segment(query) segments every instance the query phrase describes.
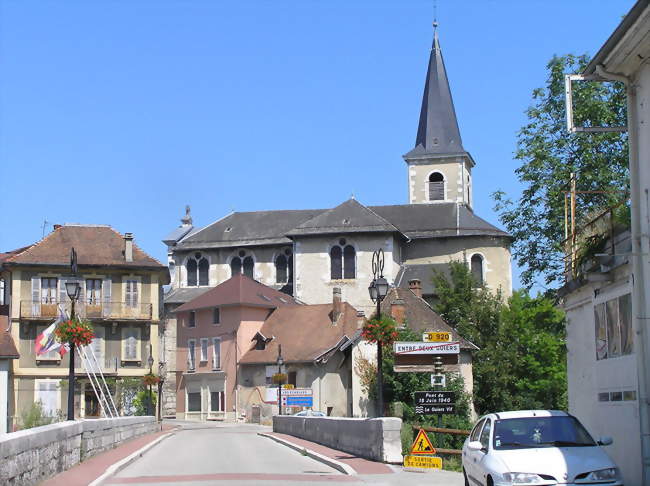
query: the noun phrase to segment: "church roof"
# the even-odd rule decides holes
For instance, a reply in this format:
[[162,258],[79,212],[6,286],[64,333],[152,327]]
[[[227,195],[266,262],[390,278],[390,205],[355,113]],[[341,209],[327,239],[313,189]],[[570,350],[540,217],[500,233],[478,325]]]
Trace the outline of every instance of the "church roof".
[[302,223],[288,233],[287,236],[299,236],[329,234],[387,232],[400,232],[395,226],[380,216],[374,211],[358,202],[353,197],[332,209],[327,210]]
[[422,102],[417,135],[414,148],[403,157],[408,158],[421,156],[467,154],[463,147],[450,88],[436,29],[430,56]]
[[291,238],[313,235],[378,232],[399,233],[411,239],[464,236],[487,236],[508,237],[508,234],[479,217],[465,205],[455,203],[413,204],[366,207],[353,198],[330,210],[282,210],[233,213],[226,217],[199,230],[181,240],[175,247],[180,250],[215,248],[225,248],[237,246],[292,244]]

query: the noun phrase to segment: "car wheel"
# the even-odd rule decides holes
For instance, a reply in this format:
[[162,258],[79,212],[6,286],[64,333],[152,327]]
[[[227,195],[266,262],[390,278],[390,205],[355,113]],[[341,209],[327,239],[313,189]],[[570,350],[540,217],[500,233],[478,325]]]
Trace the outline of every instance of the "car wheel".
[[470,486],[469,483],[468,478],[464,469],[464,468],[462,469],[464,480],[464,486]]

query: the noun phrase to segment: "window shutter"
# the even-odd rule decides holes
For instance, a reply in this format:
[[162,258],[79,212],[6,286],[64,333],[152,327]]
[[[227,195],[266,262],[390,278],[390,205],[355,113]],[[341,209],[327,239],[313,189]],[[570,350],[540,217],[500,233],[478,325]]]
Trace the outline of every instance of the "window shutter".
[[102,312],[104,317],[110,317],[111,313],[111,301],[112,281],[109,277],[105,279],[103,279],[102,284],[103,305]]
[[62,278],[61,277],[58,281],[59,289],[59,303],[63,304],[63,305],[65,309],[65,306],[70,300],[67,295],[65,283],[66,283],[66,279]]
[[134,307],[137,306],[139,301],[138,296],[138,282],[136,281],[132,281],[132,304]]
[[40,290],[41,282],[40,277],[32,277],[31,281],[32,291],[32,316],[36,317],[40,315]]
[[103,370],[103,364],[102,341],[104,338],[104,330],[100,327],[97,324],[94,328],[94,332],[95,336],[91,344],[94,354],[99,364],[99,368]]

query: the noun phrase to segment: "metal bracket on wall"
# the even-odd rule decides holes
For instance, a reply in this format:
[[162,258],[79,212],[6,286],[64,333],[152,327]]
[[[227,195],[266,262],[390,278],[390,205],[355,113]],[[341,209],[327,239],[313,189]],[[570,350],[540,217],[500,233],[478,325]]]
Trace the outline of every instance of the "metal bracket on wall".
[[608,82],[613,81],[597,75],[590,75],[568,74],[565,77],[565,87],[566,103],[565,101],[566,112],[567,128],[570,133],[583,132],[624,132],[628,130],[627,126],[597,127],[587,127],[575,126],[573,118],[573,107],[572,84],[573,81],[585,81]]

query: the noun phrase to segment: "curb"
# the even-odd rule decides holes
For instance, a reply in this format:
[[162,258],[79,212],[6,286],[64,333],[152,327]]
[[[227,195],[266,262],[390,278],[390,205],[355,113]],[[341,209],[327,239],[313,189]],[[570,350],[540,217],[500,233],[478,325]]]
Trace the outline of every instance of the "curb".
[[302,453],[306,453],[307,456],[315,460],[325,464],[347,475],[357,475],[357,471],[350,466],[346,464],[321,454],[297,445],[284,439],[279,438],[267,433],[260,432],[256,435],[269,438],[283,445]]
[[144,454],[148,450],[173,434],[176,431],[171,431],[159,437],[128,456],[110,466],[97,478],[91,482],[88,486],[99,486],[104,481],[126,467]]

